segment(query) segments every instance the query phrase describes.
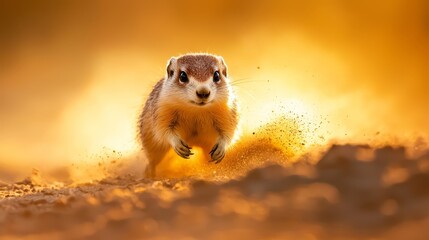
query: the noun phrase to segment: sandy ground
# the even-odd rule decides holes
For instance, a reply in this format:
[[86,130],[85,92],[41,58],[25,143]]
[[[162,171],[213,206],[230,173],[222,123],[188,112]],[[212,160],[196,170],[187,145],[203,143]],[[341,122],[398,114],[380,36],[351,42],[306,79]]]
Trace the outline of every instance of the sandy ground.
[[238,239],[426,239],[429,222],[429,153],[409,158],[405,148],[386,147],[377,149],[361,146],[346,145],[338,146],[334,145],[315,163],[308,163],[304,159],[290,166],[270,165],[252,170],[243,177],[219,180],[209,179],[204,180],[192,178],[153,180],[141,179],[128,175],[107,178],[97,182],[82,184],[38,184],[38,172],[21,182],[0,185],[0,239],[7,239]]

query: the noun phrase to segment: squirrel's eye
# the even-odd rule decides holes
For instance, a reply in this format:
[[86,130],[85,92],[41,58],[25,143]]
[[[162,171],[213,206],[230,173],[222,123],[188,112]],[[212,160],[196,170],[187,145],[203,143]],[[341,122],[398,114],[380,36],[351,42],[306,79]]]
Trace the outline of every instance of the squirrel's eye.
[[213,76],[213,80],[216,84],[217,83],[220,81],[220,76],[219,71],[215,71]]
[[181,83],[185,83],[189,82],[189,80],[187,74],[183,71],[180,72],[179,80]]

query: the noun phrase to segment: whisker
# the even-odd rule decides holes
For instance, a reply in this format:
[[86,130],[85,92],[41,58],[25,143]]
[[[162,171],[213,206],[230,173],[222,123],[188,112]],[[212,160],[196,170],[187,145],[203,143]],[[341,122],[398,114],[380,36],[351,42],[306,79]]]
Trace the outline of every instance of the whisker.
[[230,80],[232,81],[238,81],[252,79],[249,77],[245,77],[245,78],[234,79],[236,78],[232,79]]
[[[241,89],[237,91],[240,92],[242,92],[251,98],[252,101],[256,101],[256,99],[252,93],[251,95],[251,91],[250,91],[243,86],[235,86],[233,87],[238,87]],[[223,86],[221,87],[219,88],[221,89],[227,89],[227,86]]]
[[238,91],[241,92],[243,92],[245,94],[249,97],[250,97],[252,101],[256,101],[256,99],[254,95],[253,94],[252,95],[250,91],[244,88],[242,88]]
[[265,82],[268,80],[255,80],[257,79],[251,80],[244,79],[242,80],[235,80],[230,82],[231,85],[245,84],[252,83]]

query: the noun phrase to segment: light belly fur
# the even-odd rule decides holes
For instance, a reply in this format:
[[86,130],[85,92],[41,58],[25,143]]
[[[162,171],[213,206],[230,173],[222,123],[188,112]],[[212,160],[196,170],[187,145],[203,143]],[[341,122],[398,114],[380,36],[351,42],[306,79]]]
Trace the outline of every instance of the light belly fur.
[[218,139],[218,133],[214,127],[213,117],[209,112],[203,113],[199,112],[199,114],[191,114],[187,113],[183,115],[179,115],[178,122],[176,130],[179,135],[188,145],[193,146],[198,146],[209,152],[213,146],[214,146]]

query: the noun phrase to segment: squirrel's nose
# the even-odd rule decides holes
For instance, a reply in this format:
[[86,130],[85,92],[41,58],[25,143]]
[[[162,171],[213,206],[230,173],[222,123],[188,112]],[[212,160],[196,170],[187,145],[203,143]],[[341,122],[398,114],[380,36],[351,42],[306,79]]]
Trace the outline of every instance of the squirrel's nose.
[[209,97],[210,93],[210,91],[208,89],[204,88],[202,89],[200,89],[196,91],[196,95],[200,98],[203,99],[207,99]]

